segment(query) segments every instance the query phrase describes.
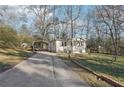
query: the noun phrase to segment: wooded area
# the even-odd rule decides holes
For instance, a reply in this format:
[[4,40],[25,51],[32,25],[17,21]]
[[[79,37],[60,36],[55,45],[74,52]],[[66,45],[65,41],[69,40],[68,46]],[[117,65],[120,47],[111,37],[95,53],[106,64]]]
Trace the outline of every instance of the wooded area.
[[57,39],[76,38],[76,37],[80,38],[84,37],[86,38],[87,46],[87,52],[92,52],[103,53],[112,54],[114,58],[112,59],[116,61],[116,57],[124,54],[124,6],[119,6],[121,5],[115,6],[85,6],[72,6],[74,5],[68,6],[60,6],[56,5],[56,6],[41,5],[33,6],[35,5],[31,5],[29,6],[0,6],[0,47],[3,48],[19,48],[23,46],[24,45],[27,47],[31,47],[33,41],[36,40],[41,40],[49,42],[50,40]]

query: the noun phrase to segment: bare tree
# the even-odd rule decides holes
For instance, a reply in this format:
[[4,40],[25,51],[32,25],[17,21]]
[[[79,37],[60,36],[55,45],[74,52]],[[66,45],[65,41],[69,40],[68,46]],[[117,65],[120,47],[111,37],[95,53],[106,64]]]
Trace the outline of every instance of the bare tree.
[[45,39],[47,38],[45,38],[48,30],[48,28],[51,24],[51,22],[50,18],[52,14],[50,10],[50,6],[44,5],[40,5],[34,6],[36,5],[32,5],[30,6],[26,6],[25,10],[26,8],[28,12],[34,14],[36,17],[35,23],[36,29],[37,27],[40,32],[42,38]]
[[114,50],[114,61],[116,61],[116,59],[119,53],[119,48],[120,34],[122,30],[121,26],[122,28],[124,21],[124,15],[123,6],[98,6],[96,7],[97,13],[96,15],[98,19],[97,20],[99,24],[102,24],[102,28],[104,28],[107,30],[102,30],[103,32],[104,33],[110,36],[111,38],[112,43]]
[[[75,21],[79,18],[80,14],[81,7],[79,6],[74,6],[70,5],[72,6],[67,6],[66,11],[66,17],[67,15],[66,20],[67,24],[70,24],[68,26],[70,30],[71,33],[70,34],[71,39],[75,38],[74,37]],[[74,51],[73,50],[73,44],[71,40],[71,51],[70,52]]]
[[70,5],[72,6],[67,6],[67,14],[68,18],[67,21],[68,21],[70,25],[71,37],[72,39],[74,36],[74,22],[78,19],[80,15],[80,11],[81,7],[79,6],[74,6]]

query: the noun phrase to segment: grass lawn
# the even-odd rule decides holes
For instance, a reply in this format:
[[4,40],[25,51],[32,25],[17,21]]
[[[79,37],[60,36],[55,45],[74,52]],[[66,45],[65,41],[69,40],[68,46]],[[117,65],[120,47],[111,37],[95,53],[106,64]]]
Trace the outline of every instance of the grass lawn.
[[26,51],[27,50],[15,49],[17,50],[13,49],[0,49],[0,72],[2,72],[14,66],[24,60],[28,57],[32,55],[32,52]]
[[76,65],[72,62],[68,60],[68,54],[62,53],[57,53],[57,56],[63,59],[64,60],[66,60],[64,62],[68,65],[70,65],[68,66],[72,68],[72,70],[73,70],[78,74],[79,74],[81,78],[87,82],[90,86],[99,87],[108,87],[112,86],[107,83],[103,81],[97,79],[97,77],[93,74],[89,72],[84,69],[83,69]]
[[[80,61],[79,60],[80,64],[81,64],[88,67],[93,70],[100,74],[102,74],[114,79],[115,80],[123,84],[124,84],[124,57],[122,56],[120,56],[118,57],[116,62],[110,63],[111,58],[112,60],[112,55],[102,54],[94,53],[90,55],[86,54],[73,54],[71,55],[72,59],[79,59]],[[60,54],[62,55],[66,58],[67,58],[67,54],[65,57],[65,54]],[[59,53],[58,55],[60,55]]]

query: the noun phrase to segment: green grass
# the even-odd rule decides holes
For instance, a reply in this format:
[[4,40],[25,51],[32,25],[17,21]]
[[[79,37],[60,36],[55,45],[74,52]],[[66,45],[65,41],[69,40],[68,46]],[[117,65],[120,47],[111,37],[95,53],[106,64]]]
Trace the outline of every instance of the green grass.
[[119,82],[124,84],[124,58],[123,56],[119,56],[117,59],[117,61],[112,63],[110,62],[113,58],[113,56],[111,55],[103,54],[99,54],[95,53],[90,55],[84,54],[86,55],[82,54],[75,54],[77,55],[73,54],[72,57],[72,58],[77,59],[79,59],[81,64],[88,67],[93,70],[97,72],[98,73],[105,75],[118,81]]
[[[81,64],[88,67],[93,70],[100,74],[105,75],[123,84],[124,84],[124,57],[122,56],[118,56],[117,60],[116,62],[112,62],[111,64],[111,59],[112,61],[113,57],[112,55],[104,54],[92,53],[91,55],[85,54],[73,54],[72,53],[71,58],[75,60],[76,58],[76,60],[78,59],[80,63]],[[57,55],[63,58],[64,59],[68,59],[68,55],[64,53],[58,53]]]
[[[79,74],[81,78],[87,82],[90,86],[97,87],[109,87],[112,86],[107,83],[101,80],[98,80],[96,76],[93,74],[89,72],[84,69],[83,69],[76,65],[72,62],[70,62],[68,58],[68,54],[62,53],[57,53],[57,56],[66,61],[63,61],[68,65],[70,65],[68,66],[72,68],[72,70],[73,70],[78,74]],[[73,58],[74,58],[74,57],[73,56]]]
[[32,52],[24,50],[18,49],[0,49],[0,72],[2,72],[8,69],[21,62],[26,59],[33,54],[32,53]]

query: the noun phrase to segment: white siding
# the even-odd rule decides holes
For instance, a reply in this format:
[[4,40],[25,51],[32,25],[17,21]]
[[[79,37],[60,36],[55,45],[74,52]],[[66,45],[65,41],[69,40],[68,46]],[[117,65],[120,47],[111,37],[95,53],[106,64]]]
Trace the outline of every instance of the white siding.
[[[70,47],[69,43],[66,43],[68,45],[66,46],[62,46],[62,42],[63,42],[62,40],[56,40],[58,41],[53,41],[50,43],[49,44],[49,49],[48,47],[49,51],[56,52],[66,52],[70,50],[71,50],[71,45]],[[86,44],[84,41],[82,46],[79,46],[78,44],[74,46],[73,45],[72,51],[73,49],[73,53],[85,53],[86,51],[85,52]],[[65,42],[64,40],[64,44],[65,44],[66,40]]]
[[63,52],[64,51],[64,47],[62,45],[62,41],[56,41],[56,52]]
[[48,50],[52,52],[56,52],[56,46],[55,41],[51,42],[50,42],[48,46]]

